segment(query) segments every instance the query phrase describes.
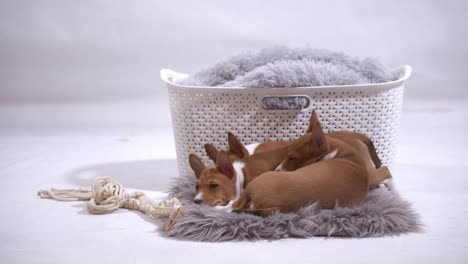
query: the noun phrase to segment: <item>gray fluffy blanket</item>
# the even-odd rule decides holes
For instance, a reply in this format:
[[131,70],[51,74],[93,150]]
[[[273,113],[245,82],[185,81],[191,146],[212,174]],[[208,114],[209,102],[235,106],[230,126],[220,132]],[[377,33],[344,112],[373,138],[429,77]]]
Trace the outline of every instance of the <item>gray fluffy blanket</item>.
[[171,197],[178,197],[184,204],[186,210],[184,215],[166,235],[179,239],[199,241],[210,241],[251,240],[266,239],[271,240],[292,237],[304,238],[315,236],[360,237],[375,237],[420,231],[421,227],[419,216],[411,207],[409,203],[401,199],[399,195],[384,188],[375,189],[369,193],[368,198],[360,208],[337,208],[333,210],[322,210],[315,204],[305,207],[295,213],[276,213],[266,218],[256,216],[248,214],[240,214],[225,212],[203,205],[197,205],[192,202],[195,192],[195,177],[180,177],[175,180],[170,192]]
[[399,76],[384,66],[375,59],[371,58],[360,59],[341,53],[322,49],[278,47],[263,49],[256,53],[246,53],[231,57],[219,62],[213,66],[193,74],[184,79],[175,81],[181,85],[204,86],[245,87],[261,88],[282,87],[297,87],[343,85],[374,83],[381,83],[396,80]]

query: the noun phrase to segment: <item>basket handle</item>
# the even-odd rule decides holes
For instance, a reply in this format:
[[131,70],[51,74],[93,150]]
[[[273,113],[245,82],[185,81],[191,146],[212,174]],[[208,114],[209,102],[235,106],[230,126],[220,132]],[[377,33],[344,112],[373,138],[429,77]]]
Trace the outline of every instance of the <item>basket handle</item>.
[[306,95],[295,95],[277,96],[269,95],[261,98],[259,102],[262,109],[267,110],[297,110],[299,111],[307,109],[310,105],[310,98]]

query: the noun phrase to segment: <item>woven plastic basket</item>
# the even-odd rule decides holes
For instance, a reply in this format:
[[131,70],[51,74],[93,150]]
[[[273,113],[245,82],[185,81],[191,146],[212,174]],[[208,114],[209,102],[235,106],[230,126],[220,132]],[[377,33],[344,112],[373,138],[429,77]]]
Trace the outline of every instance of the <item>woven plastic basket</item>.
[[401,78],[395,81],[377,84],[284,88],[249,88],[182,86],[173,82],[188,75],[168,70],[161,70],[161,77],[166,83],[168,88],[178,165],[180,175],[193,175],[188,162],[188,154],[194,153],[200,156],[208,164],[208,159],[202,146],[206,143],[211,143],[220,148],[227,148],[227,132],[230,131],[237,135],[244,144],[262,142],[269,139],[287,141],[296,139],[304,133],[308,125],[311,112],[314,108],[318,113],[322,126],[326,132],[338,130],[349,130],[363,133],[371,138],[383,163],[390,165],[396,149],[396,139],[398,134],[404,87],[404,83],[411,73],[411,66],[402,66],[395,69]]

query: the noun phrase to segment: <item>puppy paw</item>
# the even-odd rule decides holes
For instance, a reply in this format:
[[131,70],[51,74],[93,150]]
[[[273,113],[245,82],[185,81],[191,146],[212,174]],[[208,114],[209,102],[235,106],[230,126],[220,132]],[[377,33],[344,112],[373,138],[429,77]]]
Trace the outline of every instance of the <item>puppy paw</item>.
[[390,178],[385,180],[380,184],[379,183],[379,188],[385,188],[387,190],[392,192],[395,191],[394,184],[393,185],[393,180],[394,179]]

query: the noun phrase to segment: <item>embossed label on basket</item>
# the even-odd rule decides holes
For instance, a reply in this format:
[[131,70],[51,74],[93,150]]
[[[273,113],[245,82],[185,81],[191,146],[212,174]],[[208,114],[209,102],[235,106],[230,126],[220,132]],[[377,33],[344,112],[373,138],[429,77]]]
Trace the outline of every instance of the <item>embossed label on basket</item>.
[[261,103],[262,108],[266,110],[302,110],[308,108],[310,104],[310,99],[306,96],[270,96],[262,98]]

